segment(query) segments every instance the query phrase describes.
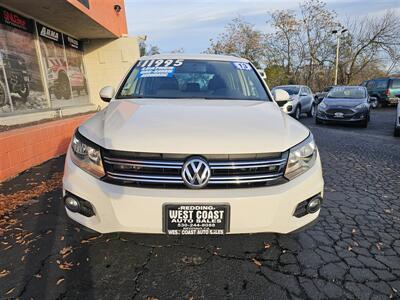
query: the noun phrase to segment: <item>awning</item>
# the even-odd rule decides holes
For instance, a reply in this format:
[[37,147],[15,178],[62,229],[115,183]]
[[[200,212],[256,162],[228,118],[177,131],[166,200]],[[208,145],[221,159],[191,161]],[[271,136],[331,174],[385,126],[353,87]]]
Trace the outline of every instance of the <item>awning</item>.
[[[47,23],[48,25],[65,32],[79,39],[91,39],[114,38],[118,37],[118,34],[112,32],[84,12],[68,2],[67,0],[35,0],[31,1],[21,0],[0,0],[0,5],[4,5],[8,9],[28,15],[40,22]],[[110,15],[115,13],[112,6],[110,6]],[[105,14],[104,18],[108,18]]]

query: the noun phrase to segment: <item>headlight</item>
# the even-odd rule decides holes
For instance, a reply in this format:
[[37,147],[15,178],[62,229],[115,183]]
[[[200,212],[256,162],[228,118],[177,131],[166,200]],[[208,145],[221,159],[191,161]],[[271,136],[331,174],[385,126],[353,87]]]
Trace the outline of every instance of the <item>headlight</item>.
[[366,108],[366,105],[363,103],[362,103],[358,105],[354,108],[357,109],[361,109]]
[[105,174],[101,158],[100,147],[90,141],[82,136],[77,130],[72,140],[71,145],[71,158],[74,163],[79,167],[88,173],[98,178],[103,177]]
[[291,180],[309,170],[314,164],[316,159],[317,153],[317,148],[314,141],[312,134],[310,134],[304,141],[290,149],[290,151],[287,166],[285,172],[285,177],[290,180]]
[[318,109],[324,110],[328,107],[327,106],[323,101],[318,105]]

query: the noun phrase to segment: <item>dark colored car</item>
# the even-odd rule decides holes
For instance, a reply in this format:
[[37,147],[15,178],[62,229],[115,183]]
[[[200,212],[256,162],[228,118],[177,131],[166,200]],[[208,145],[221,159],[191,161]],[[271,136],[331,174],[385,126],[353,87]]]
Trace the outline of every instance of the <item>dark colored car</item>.
[[[377,101],[376,106],[378,107],[392,105],[396,105],[400,100],[397,96],[400,92],[400,78],[392,77],[386,78],[379,78],[366,81],[361,84],[366,87],[368,91],[368,94],[372,97],[376,97]],[[372,106],[375,107],[375,103],[371,103]]]
[[359,86],[338,86],[331,89],[331,90],[318,106],[317,110],[316,121],[317,124],[326,123],[348,123],[360,125],[363,127],[367,127],[370,119],[370,98],[365,87]]

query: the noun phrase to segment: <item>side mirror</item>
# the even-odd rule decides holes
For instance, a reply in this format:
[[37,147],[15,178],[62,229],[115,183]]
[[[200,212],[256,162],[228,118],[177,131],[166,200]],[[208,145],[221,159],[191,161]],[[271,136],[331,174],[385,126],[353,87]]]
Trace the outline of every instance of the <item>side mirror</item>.
[[272,91],[272,94],[276,102],[284,101],[289,101],[290,99],[290,95],[285,90],[281,89],[277,89]]
[[110,86],[106,86],[101,89],[99,93],[101,99],[105,102],[110,102],[113,97],[115,93],[115,92],[114,88]]

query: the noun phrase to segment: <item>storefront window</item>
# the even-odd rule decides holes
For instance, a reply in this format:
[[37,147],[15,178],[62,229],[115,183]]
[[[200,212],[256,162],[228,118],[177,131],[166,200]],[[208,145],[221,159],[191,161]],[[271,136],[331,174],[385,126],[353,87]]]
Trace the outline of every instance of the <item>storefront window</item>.
[[68,74],[72,90],[72,96],[74,101],[78,104],[89,103],[89,97],[87,83],[84,66],[83,59],[82,47],[81,42],[66,35],[63,35],[68,69]]
[[79,41],[71,38],[53,29],[37,23],[37,27],[39,38],[43,63],[46,73],[47,86],[48,86],[52,108],[59,108],[69,106],[73,106],[85,104],[89,102],[89,98],[87,90],[86,79],[83,64],[83,58]]
[[0,8],[0,115],[4,115],[8,113],[18,113],[49,108],[45,95],[34,40],[34,30],[33,21],[5,9]]

